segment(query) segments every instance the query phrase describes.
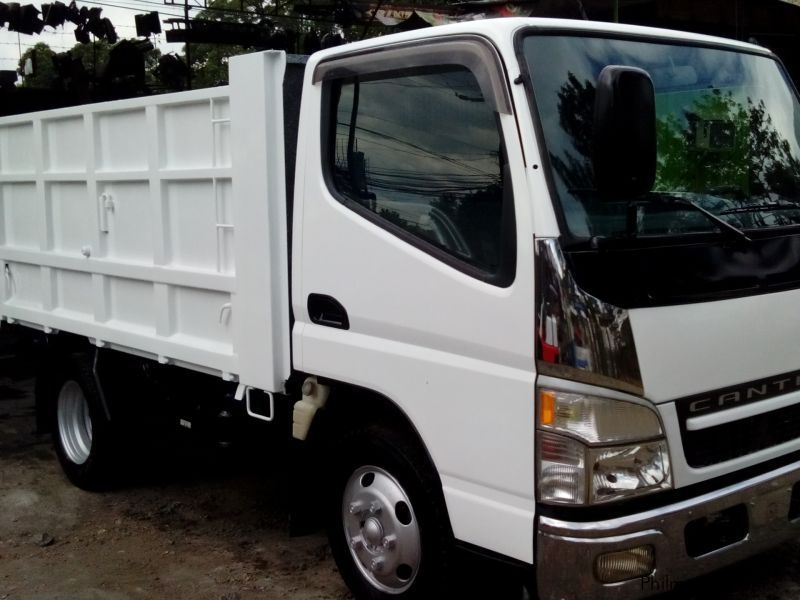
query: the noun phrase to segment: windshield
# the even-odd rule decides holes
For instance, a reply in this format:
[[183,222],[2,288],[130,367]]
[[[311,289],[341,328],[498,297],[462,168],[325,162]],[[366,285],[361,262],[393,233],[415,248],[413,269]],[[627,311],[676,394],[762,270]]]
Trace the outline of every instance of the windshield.
[[[592,137],[595,88],[598,75],[608,64],[640,67],[649,73],[656,89],[657,171],[653,192],[642,197],[636,216],[636,234],[647,236],[679,235],[720,230],[719,224],[691,206],[692,202],[740,229],[759,229],[800,224],[800,106],[777,61],[765,56],[705,47],[578,36],[533,34],[524,39],[523,51],[532,82],[557,196],[571,239],[631,236],[630,200],[599,199],[594,190],[592,167]],[[650,202],[646,201],[681,198],[690,202]]]

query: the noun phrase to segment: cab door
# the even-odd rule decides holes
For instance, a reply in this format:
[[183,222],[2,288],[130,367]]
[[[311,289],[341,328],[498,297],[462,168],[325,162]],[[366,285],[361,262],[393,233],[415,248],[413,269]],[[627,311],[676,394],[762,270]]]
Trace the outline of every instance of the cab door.
[[293,250],[294,368],[372,390],[394,403],[412,424],[438,472],[455,537],[532,563],[534,498],[534,361],[533,242],[523,160],[504,64],[494,46],[482,36],[462,35],[380,46],[380,40],[311,60],[307,68],[299,140]]

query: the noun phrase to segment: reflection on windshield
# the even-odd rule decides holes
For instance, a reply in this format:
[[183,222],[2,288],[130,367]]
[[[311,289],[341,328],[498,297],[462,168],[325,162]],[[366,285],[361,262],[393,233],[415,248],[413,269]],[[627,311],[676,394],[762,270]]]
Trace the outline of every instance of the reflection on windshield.
[[[790,143],[776,128],[763,99],[756,101],[751,97],[739,102],[732,91],[713,90],[696,95],[680,118],[670,111],[656,121],[659,151],[656,190],[671,191],[701,192],[726,198],[726,202],[718,201],[708,208],[716,212],[734,214],[735,208],[753,206],[765,209],[784,200],[797,200],[800,177],[800,162],[793,153]],[[736,214],[740,227],[761,227],[796,224],[800,215],[799,211],[785,212],[758,210]]]
[[[596,77],[605,66],[618,64],[644,68],[652,76],[656,93],[658,159],[657,174],[653,194],[681,196],[705,208],[739,228],[758,228],[800,224],[800,169],[800,107],[775,62],[770,58],[715,49],[603,39],[530,36],[525,43],[525,55],[531,72],[546,143],[562,208],[573,236],[621,236],[628,233],[626,220],[627,202],[599,201],[593,189],[592,156],[592,126]],[[640,217],[640,234],[660,235],[710,231],[717,226],[695,211],[654,203],[645,206]]]

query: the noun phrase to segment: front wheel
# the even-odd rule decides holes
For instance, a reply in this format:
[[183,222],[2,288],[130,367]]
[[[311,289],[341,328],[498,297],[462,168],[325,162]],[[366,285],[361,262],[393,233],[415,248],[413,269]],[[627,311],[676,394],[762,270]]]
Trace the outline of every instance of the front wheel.
[[436,597],[449,587],[452,536],[439,482],[427,458],[417,445],[385,428],[374,426],[352,434],[339,449],[331,487],[334,496],[329,500],[328,536],[337,565],[345,580],[357,599],[379,600]]

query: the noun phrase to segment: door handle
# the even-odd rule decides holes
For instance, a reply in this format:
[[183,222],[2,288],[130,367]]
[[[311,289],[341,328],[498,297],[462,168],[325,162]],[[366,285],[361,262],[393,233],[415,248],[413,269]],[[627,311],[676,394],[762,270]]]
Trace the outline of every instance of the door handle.
[[101,232],[106,233],[110,232],[109,225],[109,213],[114,211],[115,207],[112,195],[109,193],[103,193],[98,197],[99,207],[99,228]]
[[310,318],[313,323],[324,326],[341,329],[349,330],[349,318],[346,310],[339,301],[332,297],[327,295],[313,293],[308,295],[307,306]]

